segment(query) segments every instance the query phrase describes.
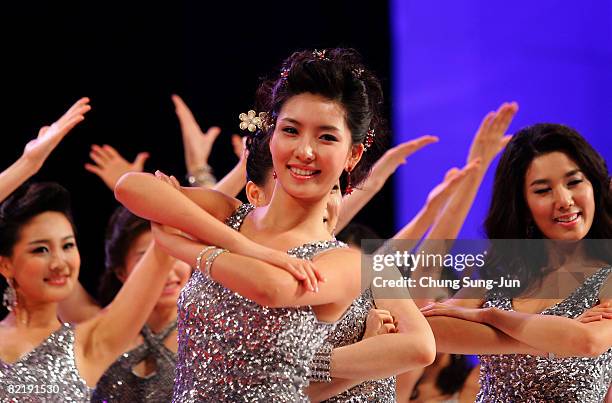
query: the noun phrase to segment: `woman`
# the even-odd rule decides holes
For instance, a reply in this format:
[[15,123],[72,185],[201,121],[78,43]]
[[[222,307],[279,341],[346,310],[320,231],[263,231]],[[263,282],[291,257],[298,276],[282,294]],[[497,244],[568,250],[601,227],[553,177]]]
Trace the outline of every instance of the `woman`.
[[[522,283],[518,292],[490,293],[480,300],[458,300],[445,304],[435,304],[425,308],[424,314],[429,317],[440,351],[481,354],[481,368],[479,401],[553,401],[602,402],[612,379],[612,325],[607,305],[598,305],[601,298],[610,296],[611,251],[607,240],[612,239],[612,201],[609,189],[609,176],[604,160],[576,131],[566,126],[554,124],[538,124],[519,131],[508,145],[497,168],[491,205],[485,225],[489,239],[506,239],[502,248],[494,242],[489,264],[493,276],[503,274]],[[583,273],[585,277],[572,292],[564,291],[553,300],[546,294],[564,273]],[[516,238],[541,239],[536,245],[509,241]],[[531,248],[531,259],[517,252],[517,246]],[[562,241],[573,248],[562,247],[557,241]]]
[[[176,304],[179,294],[191,274],[191,268],[183,262],[176,260],[168,274],[162,292],[158,297],[154,307],[140,333],[131,340],[129,346],[105,372],[96,386],[92,400],[96,402],[110,401],[121,402],[168,402],[172,396],[177,347],[176,319],[177,315]],[[105,244],[106,270],[99,284],[99,304],[89,296],[82,286],[78,283],[70,297],[60,303],[60,315],[62,320],[73,323],[80,323],[89,319],[100,313],[103,307],[111,303],[134,271],[153,239],[149,222],[134,215],[123,207],[118,207],[109,221]]]
[[68,191],[56,184],[45,183],[22,186],[0,206],[0,272],[9,284],[3,299],[10,312],[0,323],[0,400],[13,400],[27,397],[31,401],[89,401],[92,388],[109,365],[128,347],[143,325],[164,285],[174,260],[154,246],[149,247],[125,286],[105,311],[76,326],[58,321],[58,304],[70,296],[78,278],[80,260],[69,205]]
[[[308,364],[326,336],[360,292],[360,255],[331,238],[321,218],[333,186],[342,175],[342,182],[354,187],[363,180],[377,156],[375,151],[381,138],[370,134],[379,128],[380,85],[373,75],[365,69],[354,51],[337,49],[326,52],[299,52],[287,59],[280,76],[263,84],[259,92],[259,103],[267,112],[259,135],[270,136],[270,147],[276,180],[270,205],[258,208],[241,206],[238,201],[207,190],[183,189],[181,193],[152,177],[140,174],[130,174],[122,178],[115,189],[116,197],[135,213],[149,219],[176,227],[207,244],[229,249],[230,253],[203,249],[200,243],[154,230],[156,239],[178,257],[197,266],[204,261],[204,270],[197,270],[179,299],[179,354],[174,400],[193,401],[200,398],[228,401],[256,399],[282,401],[307,401],[304,389],[307,384]],[[427,364],[433,356],[432,339],[423,320],[419,321],[416,306],[407,308],[414,315],[412,348],[404,350],[409,367]],[[240,232],[230,230],[219,222],[225,220]],[[406,332],[408,324],[400,322],[398,328]],[[362,369],[364,377],[377,367]],[[283,251],[291,254],[308,260],[289,257]],[[366,157],[362,154],[367,143],[369,147]],[[198,202],[193,204],[185,195]]]

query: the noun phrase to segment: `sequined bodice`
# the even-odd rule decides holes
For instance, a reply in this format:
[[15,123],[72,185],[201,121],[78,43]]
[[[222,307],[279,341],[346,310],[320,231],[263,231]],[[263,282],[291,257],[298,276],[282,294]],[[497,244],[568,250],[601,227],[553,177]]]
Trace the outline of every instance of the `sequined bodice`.
[[92,392],[81,377],[76,366],[74,350],[75,337],[74,328],[68,324],[64,324],[58,330],[54,332],[41,344],[13,364],[8,364],[0,360],[0,402],[88,402]]
[[[178,322],[179,345],[175,380],[174,401],[181,402],[211,401],[218,402],[308,402],[303,390],[307,386],[308,364],[316,351],[333,328],[332,324],[319,322],[310,307],[282,308],[263,307],[207,278],[200,271],[196,271],[181,293],[178,302],[179,311]],[[311,260],[319,252],[345,246],[337,241],[324,241],[304,245],[287,252],[291,255]],[[238,231],[245,216],[254,208],[250,205],[242,205],[226,222]]]
[[[353,344],[361,340],[365,332],[367,314],[375,305],[371,289],[367,288],[358,298],[353,301],[347,312],[337,324],[336,328],[328,336],[327,341],[335,348]],[[377,402],[382,403],[395,402],[395,377],[384,379],[366,381],[338,395],[326,400],[326,402],[352,402],[356,403],[367,402]]]
[[[601,355],[593,358],[587,357],[552,358],[518,354],[514,355],[488,355],[479,357],[481,362],[480,381],[481,389],[477,398],[478,402],[592,402],[602,402],[612,379],[612,348]],[[591,276],[566,299],[542,312],[543,315],[554,315],[575,318],[598,303],[599,290],[611,272],[612,268],[603,268]],[[512,301],[506,297],[486,300],[484,307],[495,307],[506,310],[512,310]]]
[[[117,402],[136,403],[140,402],[163,403],[169,402],[172,396],[174,381],[174,374],[176,362],[176,355],[164,345],[164,341],[176,327],[176,321],[156,335],[146,325],[141,331],[144,341],[137,347],[121,355],[105,372],[98,383],[93,393],[92,402]],[[141,377],[133,372],[133,367],[146,359],[153,359],[155,363],[155,372],[145,377]]]

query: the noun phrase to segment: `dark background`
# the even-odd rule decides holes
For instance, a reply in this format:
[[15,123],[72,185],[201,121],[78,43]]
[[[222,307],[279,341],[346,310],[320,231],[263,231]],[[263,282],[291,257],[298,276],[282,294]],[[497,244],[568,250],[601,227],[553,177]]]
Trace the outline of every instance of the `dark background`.
[[[238,162],[231,149],[230,135],[238,132],[238,114],[251,108],[259,78],[277,73],[280,62],[294,50],[343,46],[356,48],[382,80],[389,101],[390,51],[388,6],[386,1],[339,1],[277,2],[226,2],[177,1],[163,5],[140,1],[122,2],[27,2],[5,6],[0,16],[2,60],[3,125],[0,170],[4,169],[20,156],[26,142],[36,135],[40,126],[54,122],[74,101],[83,96],[90,96],[92,108],[83,122],[54,151],[34,180],[59,182],[71,192],[82,260],[80,279],[92,293],[104,265],[103,242],[106,223],[117,203],[110,192],[99,178],[84,170],[91,144],[110,144],[131,162],[140,150],[152,154],[145,167],[147,171],[159,169],[183,179],[185,172],[180,132],[170,95],[177,92],[187,102],[201,126],[220,125],[223,131],[216,143],[209,161],[219,179]],[[382,236],[392,236],[393,214],[391,188],[389,184],[355,220],[371,226]]]

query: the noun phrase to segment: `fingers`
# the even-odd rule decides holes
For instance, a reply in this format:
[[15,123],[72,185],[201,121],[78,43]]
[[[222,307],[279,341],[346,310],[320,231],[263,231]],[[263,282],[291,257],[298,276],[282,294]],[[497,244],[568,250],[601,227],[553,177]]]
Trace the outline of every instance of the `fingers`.
[[181,123],[183,119],[194,119],[193,115],[191,111],[181,97],[175,94],[174,93],[171,97],[175,107],[175,111]]
[[428,145],[439,141],[439,137],[428,135],[426,135],[400,144],[393,148],[404,158],[408,157],[419,150]]
[[94,144],[93,146],[92,144],[91,150],[89,154],[90,157],[97,165],[102,166],[106,165],[109,161],[111,157],[104,151],[102,147],[99,146]]
[[[243,157],[242,156],[243,150],[243,142],[242,137],[234,133],[231,137],[231,141],[234,153],[239,158]],[[245,137],[245,142],[246,140],[246,135]]]
[[213,143],[219,135],[221,132],[221,128],[216,126],[213,126],[209,128],[206,133],[206,136],[211,143]]
[[103,173],[102,169],[97,166],[92,164],[86,163],[84,166],[85,169],[90,172],[96,174],[96,175],[101,177],[103,174]]
[[133,168],[141,172],[144,170],[144,165],[146,161],[149,157],[149,153],[145,152],[140,152],[136,157],[132,164]]
[[46,133],[50,126],[44,126],[39,129],[39,131],[37,137],[38,138],[42,137]]
[[458,168],[454,167],[453,167],[447,171],[444,177],[444,181],[448,181],[455,177],[460,171]]

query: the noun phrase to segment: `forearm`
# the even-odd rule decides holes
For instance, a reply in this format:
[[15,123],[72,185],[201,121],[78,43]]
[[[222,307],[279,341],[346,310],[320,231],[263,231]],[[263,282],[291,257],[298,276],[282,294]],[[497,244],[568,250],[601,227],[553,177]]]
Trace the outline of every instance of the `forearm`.
[[455,239],[458,235],[472,206],[486,172],[486,167],[481,166],[478,171],[466,178],[465,181],[452,197],[450,201],[447,203],[439,217],[434,224],[428,236],[429,239]]
[[431,349],[417,335],[397,333],[393,334],[385,334],[368,338],[356,343],[333,350],[330,374],[333,378],[351,379],[361,382],[373,379],[384,379],[413,369],[420,368],[430,364],[433,360],[433,345]]
[[310,382],[309,386],[306,388],[306,392],[311,402],[320,402],[322,401],[338,395],[362,382],[354,380],[335,378],[330,382],[325,383],[323,382]]
[[212,188],[215,190],[221,192],[227,195],[232,197],[236,197],[240,193],[244,187],[246,183],[246,168],[245,163],[241,160],[225,177]]
[[39,166],[22,156],[10,166],[0,174],[0,203],[5,199],[20,186],[40,169]]
[[[213,279],[227,288],[247,298],[265,306],[272,306],[277,304],[279,295],[285,295],[285,298],[279,298],[283,301],[291,301],[290,297],[298,292],[300,286],[294,278],[286,272],[267,263],[251,258],[231,253],[224,253],[215,260],[211,272]],[[155,240],[165,252],[195,267],[197,257],[205,245],[178,235],[155,232]],[[200,269],[204,268],[203,260]],[[248,266],[248,270],[243,269]]]
[[449,317],[441,316],[427,317],[427,320],[435,336],[436,344],[436,349],[438,352],[458,354],[480,354],[484,355],[501,354],[517,354],[546,355],[545,350],[541,350],[513,338],[501,331],[485,324]]
[[402,228],[399,232],[394,235],[393,239],[409,239],[416,240],[421,239],[433,222],[435,218],[435,211],[432,211],[426,204],[409,223]]
[[586,324],[573,319],[551,315],[532,314],[489,308],[483,313],[483,320],[488,324],[502,331],[517,340],[543,351],[551,352],[559,356],[588,356],[593,355],[591,344],[592,336],[588,326],[598,324]]
[[120,179],[115,189],[115,197],[131,211],[142,218],[176,228],[201,240],[205,243],[222,247],[234,251],[242,251],[241,245],[252,246],[253,243],[223,223],[189,199],[186,195],[149,174],[129,173]]

